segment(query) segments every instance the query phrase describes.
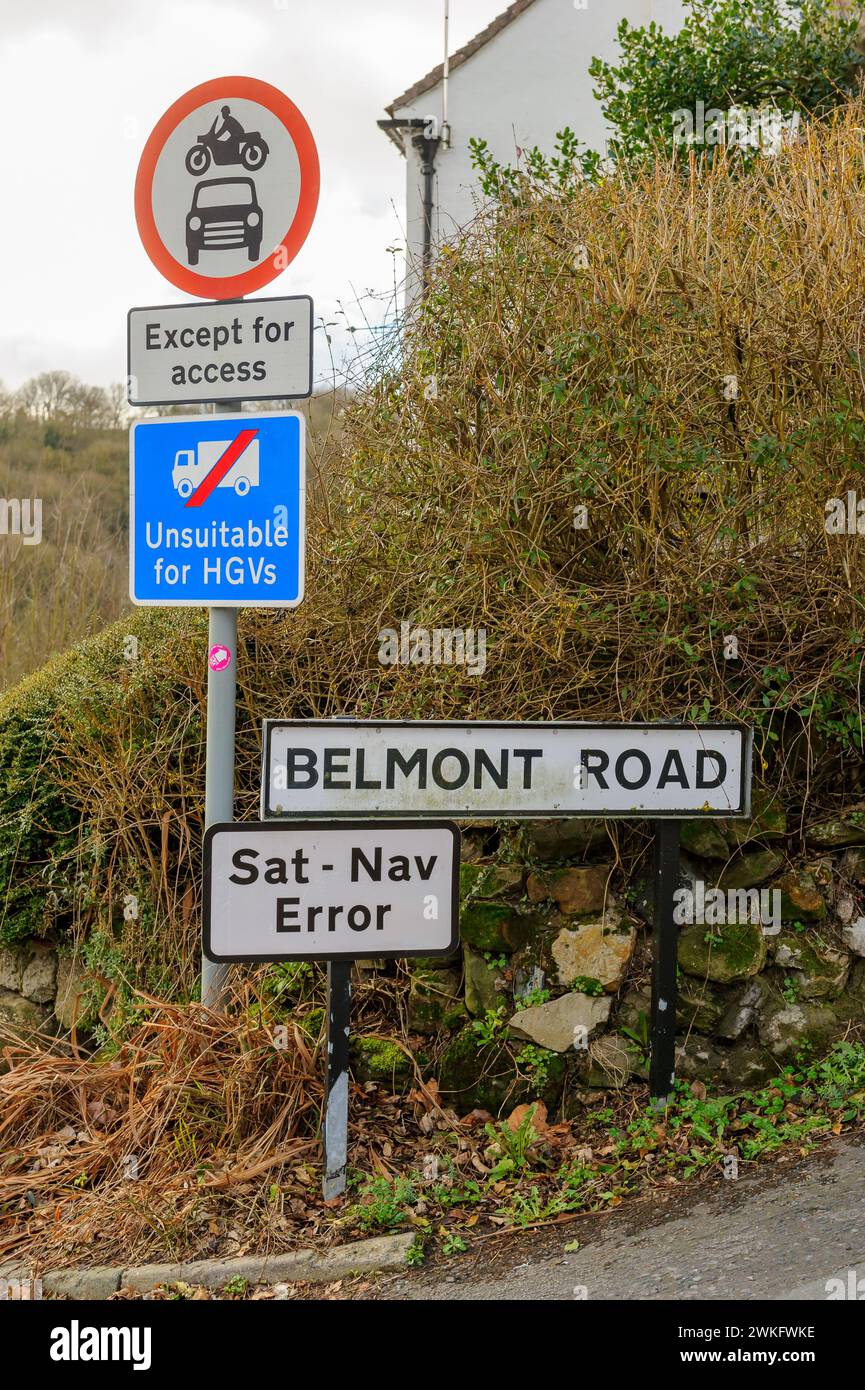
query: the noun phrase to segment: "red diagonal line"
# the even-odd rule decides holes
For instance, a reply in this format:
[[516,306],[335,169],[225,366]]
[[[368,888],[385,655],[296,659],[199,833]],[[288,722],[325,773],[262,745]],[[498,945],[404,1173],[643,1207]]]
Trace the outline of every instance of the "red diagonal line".
[[184,506],[189,507],[202,505],[225,477],[240,456],[257,434],[259,430],[246,428],[240,431],[189,498]]

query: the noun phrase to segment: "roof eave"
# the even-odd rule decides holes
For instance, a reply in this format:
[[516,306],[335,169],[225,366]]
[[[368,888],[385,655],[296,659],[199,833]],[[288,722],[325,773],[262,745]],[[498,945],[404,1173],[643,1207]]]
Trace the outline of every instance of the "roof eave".
[[405,145],[400,130],[391,123],[393,119],[393,112],[392,108],[386,108],[390,119],[377,121],[378,127],[383,130],[387,136],[397,148],[401,154],[405,155]]
[[[449,69],[452,73],[529,8],[536,0],[515,0],[512,4],[449,59]],[[440,63],[424,77],[407,89],[386,108],[391,116],[397,108],[408,105],[434,88],[442,81],[444,73],[444,64]]]

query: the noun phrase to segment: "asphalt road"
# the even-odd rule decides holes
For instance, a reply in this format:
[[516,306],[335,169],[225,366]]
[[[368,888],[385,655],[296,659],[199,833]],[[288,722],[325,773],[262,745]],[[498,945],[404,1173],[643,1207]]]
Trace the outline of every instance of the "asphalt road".
[[581,1234],[579,1222],[537,1236],[537,1256],[524,1238],[512,1265],[505,1258],[494,1269],[464,1257],[465,1267],[453,1261],[392,1283],[381,1295],[387,1299],[480,1301],[501,1299],[559,1301],[580,1297],[590,1300],[827,1300],[826,1280],[841,1277],[846,1288],[850,1269],[863,1281],[859,1297],[865,1300],[865,1147],[860,1139],[835,1143],[832,1154],[796,1166],[723,1184],[681,1214],[659,1210],[657,1222],[629,1231],[614,1212],[587,1245],[572,1254],[562,1248]]

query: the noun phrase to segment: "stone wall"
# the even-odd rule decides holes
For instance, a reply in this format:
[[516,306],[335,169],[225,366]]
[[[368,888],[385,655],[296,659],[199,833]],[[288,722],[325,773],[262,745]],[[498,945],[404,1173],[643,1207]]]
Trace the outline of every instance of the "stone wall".
[[[653,914],[645,881],[625,882],[615,868],[610,841],[601,822],[556,820],[505,831],[492,854],[483,852],[492,827],[473,827],[464,835],[460,953],[452,960],[411,962],[407,1017],[415,1054],[456,1110],[498,1110],[542,1094],[547,1104],[568,1107],[585,1090],[619,1087],[647,1076]],[[780,920],[713,922],[710,906],[703,921],[682,924],[679,936],[678,1073],[736,1090],[767,1080],[799,1055],[816,1055],[865,1022],[865,809],[856,806],[804,829],[778,806],[756,796],[753,822],[690,821],[683,824],[680,884],[695,894],[720,888],[731,903],[730,890],[767,889]],[[398,1084],[409,1077],[407,1060],[369,1041],[354,1041],[356,1072],[360,1077]]]
[[[499,1110],[539,1096],[566,1112],[586,1090],[616,1088],[646,1078],[652,949],[651,910],[645,881],[623,879],[604,822],[559,820],[508,825],[471,826],[464,829],[461,877],[461,945],[453,958],[407,961],[408,985],[393,1019],[392,1041],[360,1032],[351,1039],[355,1077],[396,1087],[411,1084],[411,1054],[456,1110]],[[801,827],[801,817],[757,797],[753,822],[692,821],[683,824],[680,884],[694,894],[762,889],[777,895],[780,921],[761,924],[747,919],[685,922],[679,932],[678,1073],[734,1090],[763,1082],[803,1053],[820,1054],[835,1040],[865,1025],[865,807],[849,806],[836,816]],[[24,1031],[67,1032],[84,1017],[87,976],[71,956],[48,939],[0,949],[0,1018]],[[363,977],[396,970],[393,963],[369,961],[358,965]]]
[[87,981],[85,973],[68,952],[59,950],[52,940],[40,939],[13,946],[0,947],[0,1020],[16,1032],[68,1033],[82,1018]]

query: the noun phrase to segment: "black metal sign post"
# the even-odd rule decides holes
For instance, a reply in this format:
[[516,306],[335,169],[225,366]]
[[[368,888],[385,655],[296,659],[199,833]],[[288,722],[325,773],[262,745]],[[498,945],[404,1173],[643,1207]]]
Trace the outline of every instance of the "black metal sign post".
[[322,1133],[325,1160],[322,1187],[325,1202],[343,1196],[347,1180],[351,966],[357,958],[450,957],[458,946],[460,830],[450,821],[329,821],[237,822],[209,825],[204,836],[203,941],[205,956],[214,969],[225,969],[230,962],[321,961],[327,963],[327,1046]]
[[659,820],[655,829],[653,959],[650,1034],[650,1093],[655,1106],[660,1109],[666,1106],[675,1081],[675,1046],[677,999],[677,925],[674,919],[674,894],[678,885],[680,837],[681,822],[677,820]]
[[348,1112],[349,1049],[351,982],[352,962],[347,960],[330,960],[327,965],[327,1049],[326,1088],[323,1132],[325,1155],[323,1186],[324,1201],[329,1201],[342,1195],[346,1187]]

